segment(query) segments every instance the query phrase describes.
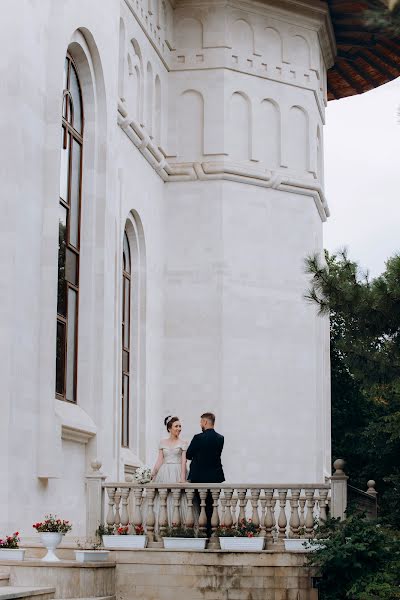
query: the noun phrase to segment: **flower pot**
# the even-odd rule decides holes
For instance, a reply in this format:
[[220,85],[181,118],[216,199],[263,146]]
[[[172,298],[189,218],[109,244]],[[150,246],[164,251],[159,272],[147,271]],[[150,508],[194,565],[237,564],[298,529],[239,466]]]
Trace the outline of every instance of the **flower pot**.
[[110,549],[127,550],[137,549],[141,549],[145,548],[147,539],[147,535],[102,535],[103,544],[104,548]]
[[256,551],[261,552],[264,548],[265,538],[263,537],[219,537],[219,539],[221,550],[226,550],[238,552],[247,552]]
[[183,550],[205,550],[206,538],[190,538],[168,537],[163,537],[164,549]]
[[301,539],[284,539],[285,550],[291,552],[311,552],[319,549],[324,547],[323,544],[310,544],[310,539],[305,539],[299,538]]
[[107,560],[109,556],[109,550],[75,550],[75,557],[76,561],[80,563],[93,562],[103,562]]
[[55,550],[61,542],[63,534],[56,532],[41,532],[40,535],[41,542],[47,550],[47,554],[42,558],[43,561],[48,562],[56,562],[60,560],[55,554]]
[[21,549],[19,548],[15,549],[7,548],[0,548],[0,561],[4,560],[23,561],[25,553],[25,549]]

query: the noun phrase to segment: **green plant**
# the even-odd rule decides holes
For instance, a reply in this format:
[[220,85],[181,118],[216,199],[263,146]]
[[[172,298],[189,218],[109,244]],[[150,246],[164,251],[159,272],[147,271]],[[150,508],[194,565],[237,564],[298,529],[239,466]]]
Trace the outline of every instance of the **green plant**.
[[96,534],[98,537],[102,537],[104,535],[114,535],[115,533],[115,526],[100,524],[97,530],[96,529]]
[[9,549],[18,549],[19,545],[18,544],[20,540],[19,536],[19,532],[16,532],[9,536],[7,536],[3,539],[0,539],[0,548]]
[[[331,519],[317,528],[315,540],[310,541],[311,547],[315,545],[315,550],[308,556],[308,564],[317,568],[321,578],[319,586],[321,600],[395,600],[400,599],[400,541],[398,533],[382,526],[379,522],[366,519],[365,515],[355,513],[348,516],[345,521]],[[323,544],[318,543],[321,539],[325,540]]]
[[261,528],[253,523],[251,519],[241,519],[237,525],[230,526],[220,525],[217,529],[215,534],[219,537],[256,537],[260,532]]
[[77,541],[77,546],[79,550],[99,550],[101,547],[101,543],[97,541],[91,539],[87,539],[83,542],[79,541]]
[[43,533],[47,532],[52,533],[58,533],[65,534],[71,530],[72,526],[68,520],[61,520],[55,515],[50,514],[45,516],[45,520],[42,522],[38,522],[32,525],[38,532]]
[[194,528],[178,525],[173,523],[172,525],[166,528],[165,532],[164,537],[191,538],[205,538],[206,534]]

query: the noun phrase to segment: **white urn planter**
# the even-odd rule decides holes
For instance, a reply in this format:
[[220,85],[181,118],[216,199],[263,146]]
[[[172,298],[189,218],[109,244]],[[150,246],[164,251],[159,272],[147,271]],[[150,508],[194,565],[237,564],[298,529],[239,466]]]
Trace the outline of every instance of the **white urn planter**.
[[164,549],[181,550],[204,550],[206,543],[206,538],[190,538],[168,537],[163,537]]
[[75,557],[76,561],[80,563],[95,562],[103,562],[108,560],[109,554],[109,550],[75,550]]
[[103,544],[104,548],[117,550],[127,550],[142,549],[146,547],[147,537],[146,535],[102,535]]
[[260,552],[264,549],[265,539],[264,537],[219,537],[219,539],[221,550],[225,550],[239,552],[249,552],[256,551]]
[[41,542],[47,550],[47,554],[42,558],[42,561],[49,562],[58,562],[60,559],[55,555],[55,550],[60,544],[62,540],[63,534],[56,532],[41,532],[40,535]]
[[15,549],[7,548],[0,548],[0,561],[5,560],[20,561],[24,561],[25,549],[21,549],[19,548]]

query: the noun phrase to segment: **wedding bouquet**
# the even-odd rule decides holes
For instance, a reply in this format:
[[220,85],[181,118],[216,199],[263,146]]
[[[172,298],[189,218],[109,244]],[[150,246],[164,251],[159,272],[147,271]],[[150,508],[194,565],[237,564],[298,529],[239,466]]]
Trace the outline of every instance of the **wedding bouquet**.
[[134,478],[137,483],[142,484],[148,483],[151,481],[152,477],[152,471],[150,467],[146,466],[141,466],[136,470],[134,474]]

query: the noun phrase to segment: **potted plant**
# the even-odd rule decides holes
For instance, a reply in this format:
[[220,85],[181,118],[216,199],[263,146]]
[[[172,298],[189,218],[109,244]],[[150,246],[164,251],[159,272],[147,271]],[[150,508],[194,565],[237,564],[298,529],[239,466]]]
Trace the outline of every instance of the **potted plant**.
[[75,557],[76,561],[81,563],[92,562],[102,562],[107,560],[109,556],[109,550],[101,549],[101,542],[95,542],[87,540],[85,544],[77,543],[78,547],[78,550],[75,550]]
[[45,516],[44,521],[33,524],[33,528],[40,534],[41,542],[47,550],[47,553],[42,560],[48,562],[56,562],[60,559],[55,555],[55,550],[61,542],[62,536],[72,529],[72,525],[66,520],[61,520],[55,515],[50,514]]
[[236,525],[229,527],[222,525],[216,530],[216,534],[219,538],[220,546],[222,550],[227,550],[239,552],[248,551],[261,551],[264,549],[265,537],[259,537],[260,527],[254,524],[251,519],[243,519]]
[[133,526],[133,534],[129,534],[131,527],[130,525],[117,527],[115,526],[108,526],[100,525],[96,533],[102,538],[104,548],[117,550],[127,550],[142,549],[146,547],[147,537],[142,526]]
[[173,523],[172,526],[166,528],[165,536],[163,536],[164,549],[185,550],[204,550],[206,542],[206,535],[203,533],[193,528],[183,526],[179,526]]
[[24,560],[25,549],[19,548],[19,543],[20,539],[19,537],[19,532],[16,532],[11,535],[7,536],[4,539],[0,539],[0,560],[16,560],[20,561]]

